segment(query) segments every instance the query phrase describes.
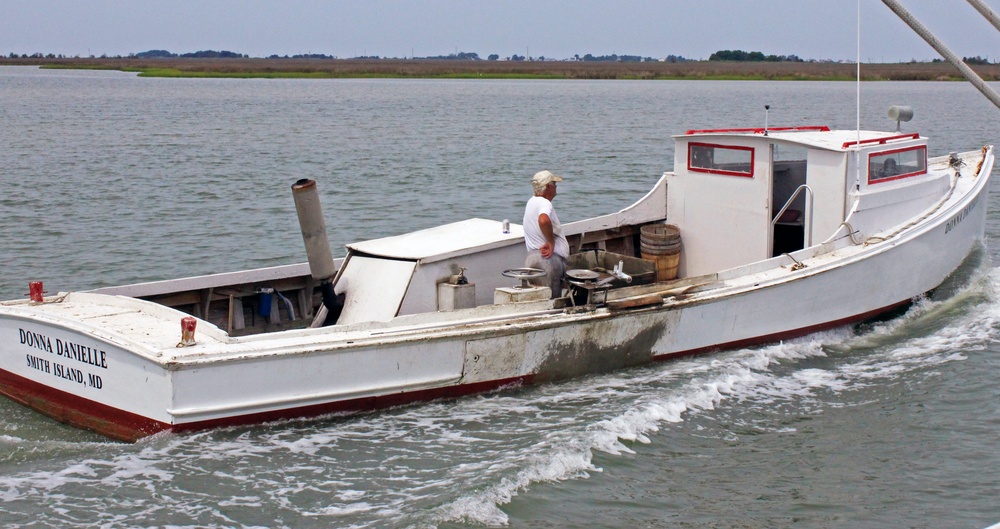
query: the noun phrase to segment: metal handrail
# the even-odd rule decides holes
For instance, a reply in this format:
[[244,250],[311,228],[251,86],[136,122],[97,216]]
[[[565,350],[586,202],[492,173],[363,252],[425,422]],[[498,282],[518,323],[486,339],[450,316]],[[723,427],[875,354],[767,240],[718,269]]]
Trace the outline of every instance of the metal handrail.
[[811,246],[812,209],[814,194],[813,190],[806,184],[802,184],[796,189],[780,210],[774,217],[771,222],[772,234],[773,229],[781,215],[790,207],[792,203],[797,197],[801,191],[807,190],[806,201],[806,206],[804,214],[804,249]]

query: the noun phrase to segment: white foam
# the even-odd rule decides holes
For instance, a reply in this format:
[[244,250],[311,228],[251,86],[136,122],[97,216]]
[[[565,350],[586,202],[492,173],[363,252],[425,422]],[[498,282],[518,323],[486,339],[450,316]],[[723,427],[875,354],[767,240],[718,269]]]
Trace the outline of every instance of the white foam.
[[[856,336],[850,326],[762,348],[724,353],[710,357],[668,364],[659,370],[627,375],[629,385],[640,388],[633,393],[609,380],[592,380],[589,388],[580,388],[579,393],[601,394],[634,399],[623,411],[593,422],[589,426],[532,458],[512,477],[504,477],[488,489],[461,497],[439,510],[439,519],[497,525],[509,523],[506,514],[499,508],[533,483],[585,477],[597,469],[592,464],[592,452],[597,450],[614,455],[633,453],[628,442],[651,443],[649,435],[665,425],[684,421],[686,415],[714,410],[729,398],[768,405],[793,399],[808,400],[821,391],[842,392],[921,367],[965,359],[966,355],[955,349],[980,349],[1000,335],[1000,304],[993,293],[1000,290],[1000,271],[993,269],[987,276],[987,282],[978,282],[942,303],[920,299],[906,316],[875,325],[863,336]],[[826,356],[827,351],[853,352],[872,348],[872,357],[835,363],[832,369],[805,366],[787,375],[777,375],[770,370],[775,365]],[[985,293],[988,300],[971,309],[966,308],[966,315],[925,336],[900,340],[901,334],[930,320],[946,318]],[[669,382],[689,379],[678,388]],[[566,391],[558,398],[573,398],[572,391]],[[781,427],[779,433],[795,432],[794,428]]]
[[258,496],[235,496],[228,499],[218,501],[217,505],[221,507],[258,507],[262,506],[261,498]]
[[[614,455],[633,452],[627,442],[650,443],[649,434],[658,430],[662,425],[681,422],[688,413],[713,410],[742,387],[758,385],[763,377],[757,372],[781,361],[823,354],[820,344],[813,339],[806,339],[755,350],[745,350],[729,353],[700,362],[695,360],[666,364],[649,369],[594,378],[579,386],[576,391],[578,397],[588,399],[613,397],[614,406],[625,406],[616,413],[595,415],[590,422],[572,431],[549,435],[547,443],[534,446],[510,457],[524,461],[512,476],[505,476],[491,487],[462,497],[441,508],[438,515],[443,521],[461,521],[495,525],[507,524],[507,515],[499,508],[533,483],[580,478],[601,470],[593,465],[593,452],[599,451]],[[575,391],[562,391],[560,398],[565,399]]]
[[315,511],[301,512],[302,515],[311,517],[330,516],[342,517],[343,516],[376,510],[376,507],[370,504],[362,502],[356,502],[344,507],[336,506],[328,506]]

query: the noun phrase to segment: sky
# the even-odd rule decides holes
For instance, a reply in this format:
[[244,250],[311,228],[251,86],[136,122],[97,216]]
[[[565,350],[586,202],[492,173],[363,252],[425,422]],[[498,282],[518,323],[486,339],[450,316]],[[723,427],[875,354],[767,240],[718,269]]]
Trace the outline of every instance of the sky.
[[[578,55],[635,55],[658,58],[674,55],[704,60],[717,50],[757,51],[777,55],[796,55],[804,59],[854,61],[858,54],[858,0],[493,0],[283,0],[0,0],[0,55],[44,53],[71,56],[122,56],[157,49],[180,54],[203,50],[230,51],[256,57],[273,55],[323,54],[346,58],[366,55],[392,58],[421,57],[473,52],[484,58],[491,54],[566,59]],[[902,4],[959,56],[979,56],[1000,60],[1000,33],[965,0],[900,0]],[[937,54],[879,0],[861,0],[861,62],[903,62],[938,58]],[[1000,12],[1000,0],[985,0],[993,10]]]

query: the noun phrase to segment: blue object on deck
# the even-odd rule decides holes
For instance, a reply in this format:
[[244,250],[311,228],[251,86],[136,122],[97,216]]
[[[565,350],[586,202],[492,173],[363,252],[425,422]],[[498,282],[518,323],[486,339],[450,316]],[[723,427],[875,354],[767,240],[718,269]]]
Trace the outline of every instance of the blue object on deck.
[[269,289],[262,289],[259,294],[259,303],[258,314],[264,318],[270,318],[273,295],[273,289],[267,288]]

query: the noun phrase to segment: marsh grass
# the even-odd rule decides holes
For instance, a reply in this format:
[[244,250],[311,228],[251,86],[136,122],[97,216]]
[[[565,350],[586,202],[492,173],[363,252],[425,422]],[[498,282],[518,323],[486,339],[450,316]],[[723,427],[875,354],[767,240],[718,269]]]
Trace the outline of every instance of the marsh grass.
[[[22,59],[0,58],[0,64],[32,64],[48,68],[107,69],[138,72],[141,76],[158,77],[245,78],[366,78],[551,79],[720,80],[855,80],[856,65],[849,63],[684,62],[680,63],[656,62],[631,63],[548,61],[476,61],[387,59],[377,60],[331,59],[153,59],[120,58],[110,59]],[[955,80],[962,79],[957,69],[945,62],[931,63],[861,64],[861,77],[865,81]],[[987,81],[1000,81],[1000,65],[978,65],[972,67]]]

